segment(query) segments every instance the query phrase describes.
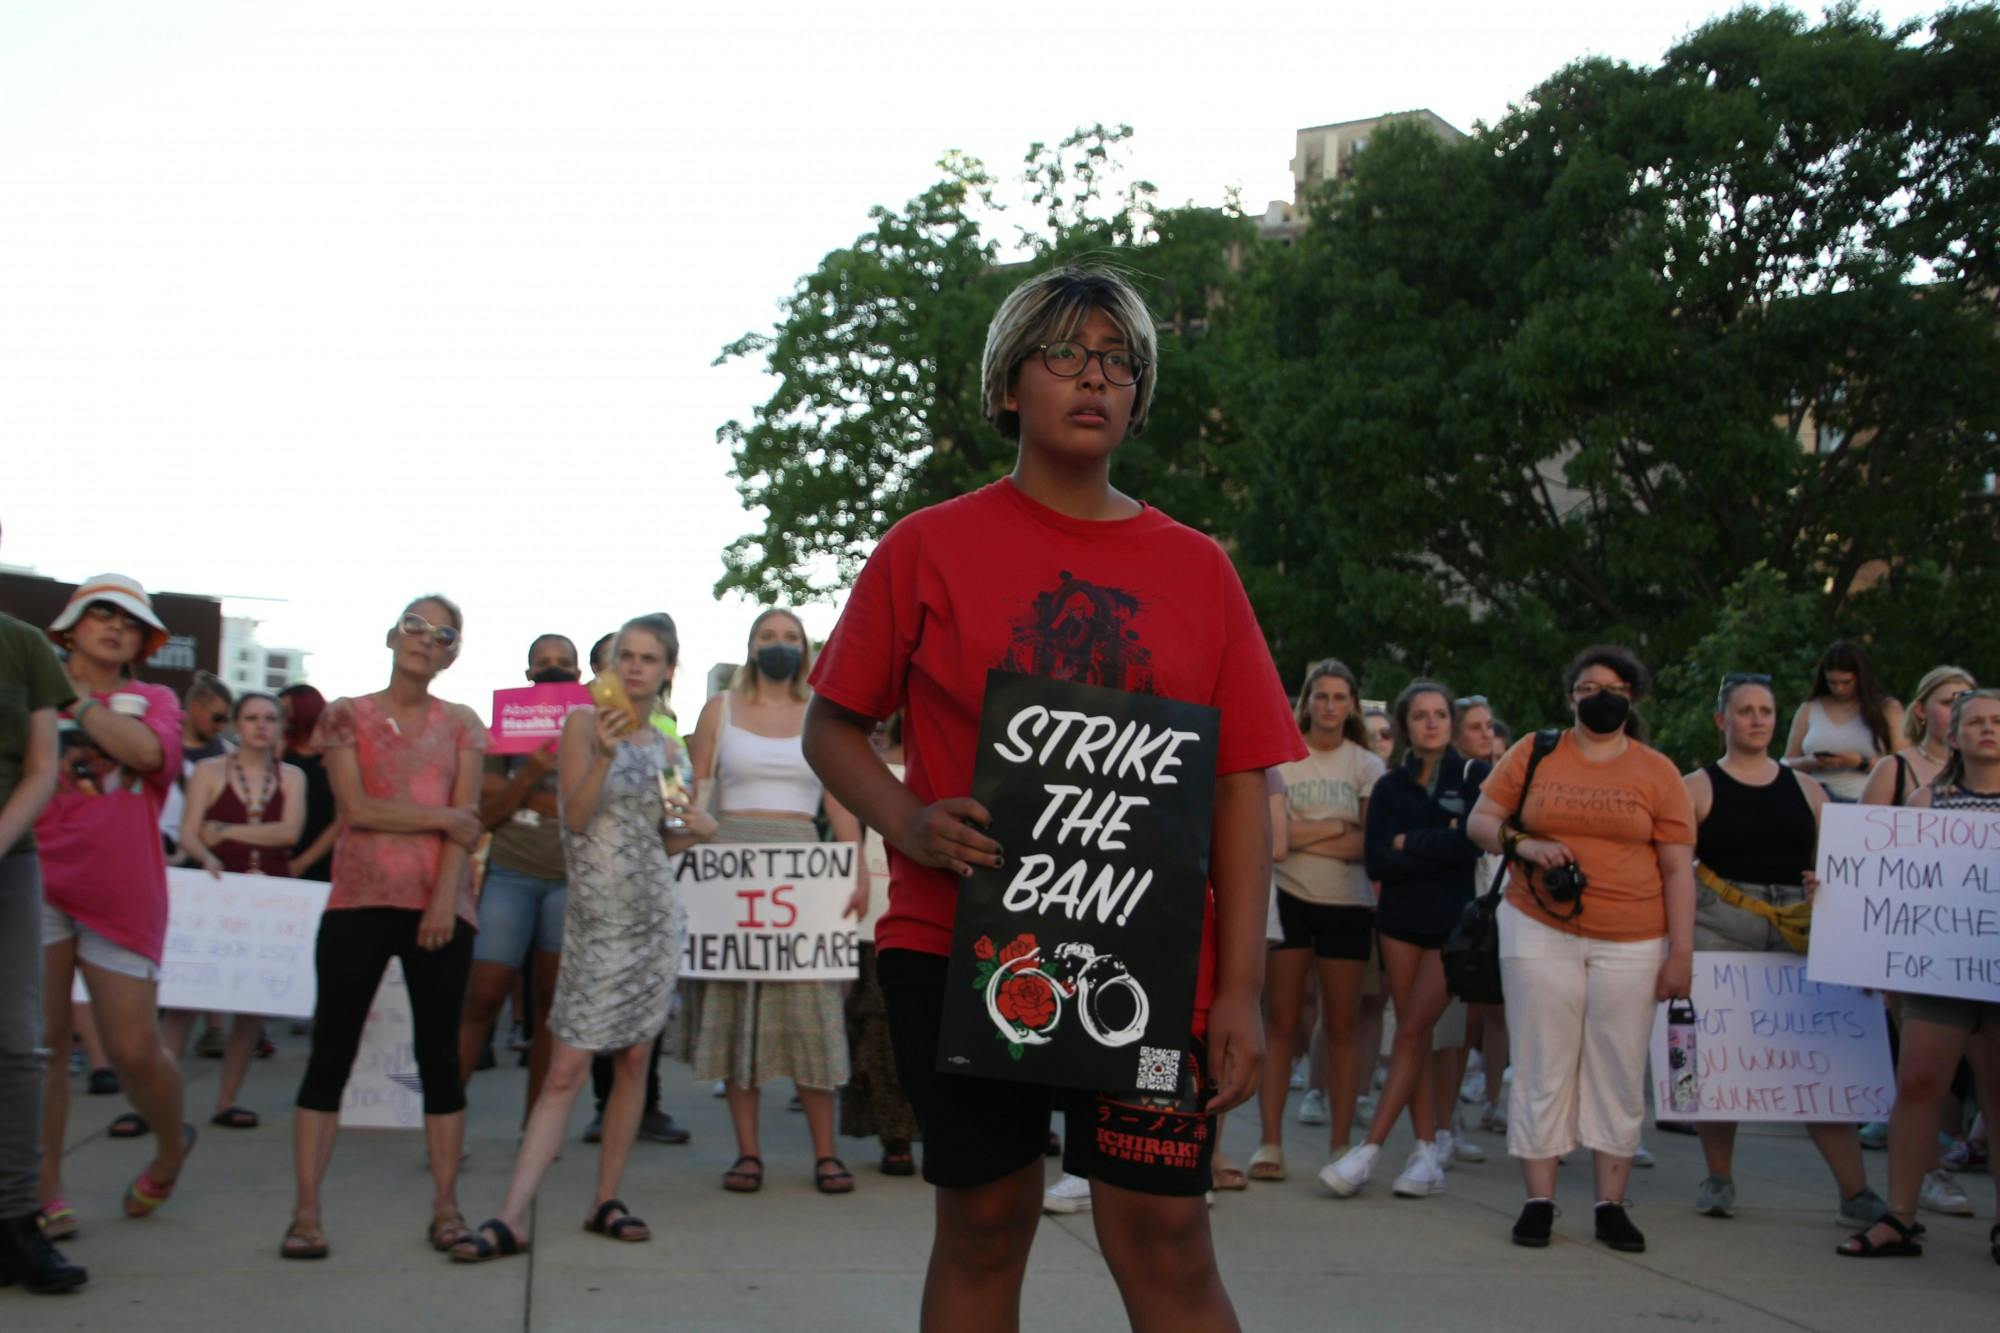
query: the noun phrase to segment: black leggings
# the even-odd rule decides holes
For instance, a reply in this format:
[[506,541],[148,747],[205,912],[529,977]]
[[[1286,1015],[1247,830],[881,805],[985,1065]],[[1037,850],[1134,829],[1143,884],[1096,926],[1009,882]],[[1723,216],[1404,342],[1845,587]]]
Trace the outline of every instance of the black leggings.
[[400,959],[411,1005],[415,1056],[421,1079],[425,1115],[445,1115],[464,1111],[466,1104],[457,1051],[460,1021],[472,957],[474,931],[459,918],[449,945],[432,952],[416,946],[419,911],[394,908],[354,908],[327,910],[321,918],[316,945],[317,992],[310,1059],[295,1104],[300,1109],[338,1113],[369,1010],[391,957]]

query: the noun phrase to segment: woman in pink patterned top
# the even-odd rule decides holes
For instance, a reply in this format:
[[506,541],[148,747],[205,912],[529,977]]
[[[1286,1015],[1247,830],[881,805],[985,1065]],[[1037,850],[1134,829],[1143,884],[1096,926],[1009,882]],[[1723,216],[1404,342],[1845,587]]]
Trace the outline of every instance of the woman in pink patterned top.
[[325,709],[312,743],[322,752],[342,821],[334,853],[331,890],[316,944],[317,992],[311,1056],[296,1102],[295,1157],[299,1195],[280,1251],[286,1258],[324,1258],[320,1189],[336,1133],[342,1097],[370,1006],[390,958],[399,958],[410,998],[434,1191],[430,1243],[444,1251],[468,1233],[455,1198],[466,1108],[456,1046],[476,924],[468,853],[483,831],[475,811],[487,728],[471,709],[432,697],[430,683],[458,656],[463,615],[449,599],[434,594],[412,601],[387,636],[394,667],[386,690],[336,701]]

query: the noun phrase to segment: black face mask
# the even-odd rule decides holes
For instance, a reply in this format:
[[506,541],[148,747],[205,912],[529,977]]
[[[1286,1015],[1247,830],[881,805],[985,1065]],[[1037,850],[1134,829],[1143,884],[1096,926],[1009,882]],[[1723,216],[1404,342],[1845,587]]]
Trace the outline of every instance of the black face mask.
[[573,670],[552,666],[530,674],[530,678],[535,684],[574,683],[580,679],[580,674]]
[[1601,690],[1576,702],[1578,720],[1587,730],[1600,735],[1615,735],[1626,725],[1632,706],[1631,700],[1624,696],[1607,690]]
[[758,649],[755,660],[760,671],[768,678],[778,681],[789,681],[796,672],[802,660],[803,654],[800,648],[782,644],[771,644]]

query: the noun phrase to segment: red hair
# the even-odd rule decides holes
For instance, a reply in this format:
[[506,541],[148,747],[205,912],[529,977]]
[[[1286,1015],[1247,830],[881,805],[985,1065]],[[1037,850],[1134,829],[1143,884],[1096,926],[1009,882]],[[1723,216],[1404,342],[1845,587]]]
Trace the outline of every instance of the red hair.
[[286,688],[278,693],[280,701],[290,703],[290,719],[286,726],[284,739],[287,752],[301,751],[308,743],[327,703],[323,694],[311,685],[301,683]]

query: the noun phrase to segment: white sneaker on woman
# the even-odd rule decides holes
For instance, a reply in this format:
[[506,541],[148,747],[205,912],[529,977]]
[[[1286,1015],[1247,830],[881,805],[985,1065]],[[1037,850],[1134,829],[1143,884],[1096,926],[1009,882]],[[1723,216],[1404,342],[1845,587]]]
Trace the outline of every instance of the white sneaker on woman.
[[1920,1190],[1918,1204],[1920,1209],[1950,1216],[1975,1216],[1976,1211],[1965,1192],[1947,1172],[1941,1169],[1931,1171],[1924,1177]]
[[1365,1143],[1348,1150],[1338,1159],[1327,1164],[1319,1173],[1319,1179],[1337,1197],[1351,1197],[1370,1180],[1374,1163],[1380,1150],[1379,1146]]
[[1302,1098],[1296,1114],[1297,1122],[1303,1125],[1324,1125],[1330,1123],[1330,1114],[1325,1092],[1314,1089],[1308,1089]]
[[1436,1144],[1418,1142],[1407,1160],[1403,1171],[1393,1183],[1392,1192],[1399,1197],[1418,1198],[1445,1193],[1446,1188],[1443,1170],[1439,1163]]

